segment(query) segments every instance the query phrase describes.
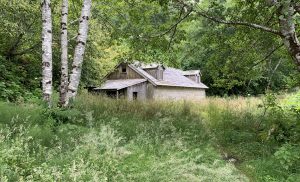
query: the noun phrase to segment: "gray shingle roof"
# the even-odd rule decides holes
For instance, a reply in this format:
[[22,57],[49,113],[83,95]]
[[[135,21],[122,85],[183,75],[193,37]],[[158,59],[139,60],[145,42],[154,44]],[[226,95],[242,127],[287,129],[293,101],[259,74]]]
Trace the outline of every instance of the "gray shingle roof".
[[139,73],[146,79],[148,79],[151,83],[155,85],[166,86],[184,87],[195,88],[200,88],[207,89],[208,87],[204,84],[200,82],[200,83],[195,82],[184,76],[184,71],[178,69],[167,67],[165,69],[163,73],[163,80],[158,80],[149,74],[141,68],[133,65],[129,65],[131,68],[135,70]]
[[193,70],[190,72],[188,72],[173,68],[169,67],[164,67],[165,69],[163,72],[163,80],[159,80],[155,78],[151,75],[144,71],[142,66],[141,65],[137,65],[136,63],[134,64],[129,64],[128,66],[142,76],[145,79],[126,79],[110,80],[106,80],[106,82],[100,87],[94,89],[97,90],[118,90],[129,87],[133,85],[141,83],[147,81],[147,80],[155,86],[166,86],[183,87],[192,88],[207,89],[208,87],[204,84],[200,82],[200,83],[195,82],[184,76],[185,75],[189,73],[193,74],[197,71]]
[[198,83],[189,79],[182,74],[182,70],[174,69],[176,68],[171,68],[167,67],[163,74],[163,80],[159,81],[161,80],[158,81],[158,85],[171,86],[183,87],[196,88],[202,88],[207,89],[208,87],[202,83]]
[[118,90],[129,87],[130,86],[145,82],[146,81],[148,81],[145,79],[121,79],[117,80],[106,80],[106,82],[101,85],[103,86],[95,88],[94,90]]

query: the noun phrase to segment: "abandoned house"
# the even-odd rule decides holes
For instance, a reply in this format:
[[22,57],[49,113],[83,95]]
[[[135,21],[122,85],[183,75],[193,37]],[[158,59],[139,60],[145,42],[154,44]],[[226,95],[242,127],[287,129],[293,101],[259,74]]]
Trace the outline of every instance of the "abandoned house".
[[138,62],[132,64],[128,63],[121,63],[115,67],[114,71],[108,74],[104,79],[105,80],[101,86],[92,88],[92,91],[97,93],[104,94],[110,97],[117,98],[125,98],[129,100],[141,100],[152,99],[159,100],[164,99],[181,100],[179,99],[188,100],[199,100],[205,98],[205,91],[208,87],[201,82],[201,74],[199,70],[194,70],[184,71],[170,67],[166,67],[160,64],[151,64],[145,65]]

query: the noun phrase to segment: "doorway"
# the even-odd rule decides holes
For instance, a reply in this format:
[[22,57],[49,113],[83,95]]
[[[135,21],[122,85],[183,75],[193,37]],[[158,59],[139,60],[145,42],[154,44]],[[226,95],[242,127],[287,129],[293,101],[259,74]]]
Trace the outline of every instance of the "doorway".
[[133,92],[133,100],[137,100],[138,96],[138,92]]

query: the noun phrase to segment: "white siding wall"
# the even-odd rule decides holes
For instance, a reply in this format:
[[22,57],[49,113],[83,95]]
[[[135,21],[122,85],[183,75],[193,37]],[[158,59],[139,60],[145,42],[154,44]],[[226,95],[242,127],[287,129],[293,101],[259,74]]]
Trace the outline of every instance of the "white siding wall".
[[154,91],[155,86],[152,86],[154,85],[148,82],[147,84],[146,95],[147,99],[153,99]]
[[154,89],[154,93],[153,98],[156,100],[161,100],[165,99],[165,100],[169,99],[174,100],[192,100],[192,101],[196,100],[200,100],[206,98],[205,89],[186,88],[178,87],[165,87],[159,86],[161,87],[155,87]]
[[127,90],[127,99],[129,100],[133,100],[133,92],[137,92],[137,99],[140,100],[145,100],[147,97],[147,83],[145,82],[143,83],[142,83],[128,87]]

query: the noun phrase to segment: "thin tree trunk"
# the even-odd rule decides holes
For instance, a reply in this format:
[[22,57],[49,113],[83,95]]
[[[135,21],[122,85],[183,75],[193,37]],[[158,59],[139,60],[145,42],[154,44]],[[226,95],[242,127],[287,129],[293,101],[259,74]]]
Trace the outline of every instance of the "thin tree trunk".
[[293,18],[295,11],[294,7],[291,4],[287,3],[283,3],[282,7],[279,8],[279,17],[280,33],[281,31],[283,41],[294,61],[297,66],[297,67],[300,72],[300,43],[296,33],[295,24]]
[[51,8],[51,0],[41,0],[42,20],[42,72],[42,82],[43,100],[48,103],[49,107],[51,106],[52,86],[52,29]]
[[64,0],[62,1],[61,18],[61,73],[60,92],[59,105],[62,106],[64,106],[66,102],[67,98],[68,82],[68,33],[67,29],[68,19],[68,0]]
[[92,0],[84,0],[80,19],[79,27],[79,31],[77,39],[77,44],[75,48],[74,57],[72,66],[72,70],[70,76],[69,84],[68,88],[67,99],[65,106],[69,104],[70,99],[74,99],[77,93],[78,88],[80,80],[82,68],[84,52],[85,52],[86,43],[88,35],[88,21],[90,17],[90,15]]

